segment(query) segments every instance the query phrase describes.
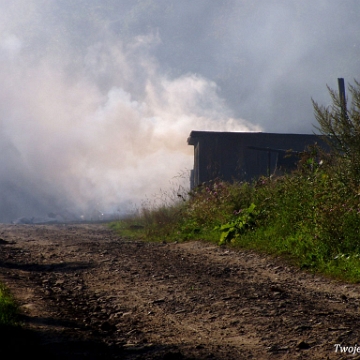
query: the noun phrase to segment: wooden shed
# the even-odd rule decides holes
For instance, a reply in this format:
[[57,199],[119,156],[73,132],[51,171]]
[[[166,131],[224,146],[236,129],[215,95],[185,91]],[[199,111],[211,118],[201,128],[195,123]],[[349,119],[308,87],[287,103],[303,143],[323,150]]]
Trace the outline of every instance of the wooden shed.
[[204,182],[219,178],[225,181],[250,181],[261,176],[266,176],[279,171],[285,172],[290,171],[295,167],[298,160],[298,153],[302,152],[310,145],[319,144],[321,147],[326,145],[320,136],[308,134],[286,134],[255,132],[225,132],[203,131],[192,131],[188,139],[188,144],[194,146],[194,167],[191,173],[190,186],[193,188]]

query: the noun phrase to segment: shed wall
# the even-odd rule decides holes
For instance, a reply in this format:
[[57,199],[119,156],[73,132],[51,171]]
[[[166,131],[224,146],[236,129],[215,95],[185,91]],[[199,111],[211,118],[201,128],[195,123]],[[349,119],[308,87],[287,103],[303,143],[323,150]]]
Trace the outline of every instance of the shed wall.
[[[194,160],[193,179],[191,185],[192,189],[202,183],[219,178],[226,181],[250,181],[255,178],[268,175],[269,169],[272,174],[278,166],[281,165],[290,169],[294,162],[284,156],[287,150],[301,152],[305,150],[307,146],[317,143],[321,146],[325,146],[324,141],[318,135],[302,134],[290,134],[230,132],[220,132],[192,131],[188,140],[188,144],[194,146]],[[268,148],[276,151],[270,151],[270,158]]]

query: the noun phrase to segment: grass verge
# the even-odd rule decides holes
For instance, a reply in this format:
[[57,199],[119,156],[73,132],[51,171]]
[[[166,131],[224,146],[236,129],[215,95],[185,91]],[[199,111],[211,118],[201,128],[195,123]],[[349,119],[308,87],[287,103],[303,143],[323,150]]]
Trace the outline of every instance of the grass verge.
[[2,284],[0,284],[0,327],[17,326],[18,324],[17,320],[18,318],[18,307],[14,299],[11,295],[6,287]]

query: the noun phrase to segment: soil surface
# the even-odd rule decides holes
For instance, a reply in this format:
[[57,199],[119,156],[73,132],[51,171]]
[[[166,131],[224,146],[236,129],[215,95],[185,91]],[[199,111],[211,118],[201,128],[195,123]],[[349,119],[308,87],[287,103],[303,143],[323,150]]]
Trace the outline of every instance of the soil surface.
[[149,243],[120,238],[105,225],[97,224],[62,225],[0,225],[0,279],[9,287],[21,306],[24,329],[15,335],[9,331],[2,334],[2,350],[7,345],[15,355],[30,355],[34,351],[39,359],[228,359],[352,359],[360,357],[340,352],[340,346],[353,346],[360,343],[359,313],[360,289],[358,285],[348,285],[309,274],[283,264],[281,260],[247,251],[235,251],[200,242],[172,243]]

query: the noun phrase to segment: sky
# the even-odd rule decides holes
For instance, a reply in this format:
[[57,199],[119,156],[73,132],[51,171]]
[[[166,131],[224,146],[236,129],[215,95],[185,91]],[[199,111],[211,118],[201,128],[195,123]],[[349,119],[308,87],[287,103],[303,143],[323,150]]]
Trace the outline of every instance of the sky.
[[337,90],[337,78],[344,77],[347,84],[359,79],[360,57],[360,2],[356,0],[225,0],[221,1],[205,0],[0,0],[0,198],[0,221],[8,222],[21,217],[43,217],[50,213],[88,216],[95,211],[124,214],[147,204],[168,200],[182,188],[188,187],[188,173],[193,165],[193,148],[186,142],[191,130],[254,131],[289,133],[313,133],[315,122],[311,98],[324,105],[331,104],[326,85]]

